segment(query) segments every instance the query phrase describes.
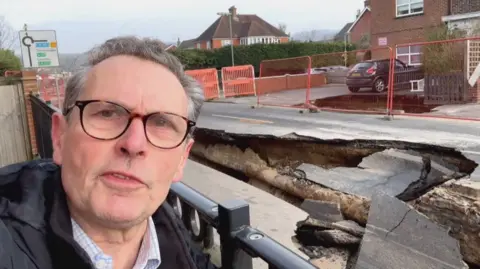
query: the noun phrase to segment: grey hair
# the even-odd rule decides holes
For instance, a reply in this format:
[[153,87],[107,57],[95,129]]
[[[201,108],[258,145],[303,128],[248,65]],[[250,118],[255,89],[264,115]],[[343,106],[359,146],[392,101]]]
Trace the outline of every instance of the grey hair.
[[106,42],[94,48],[88,52],[88,64],[73,74],[67,81],[63,106],[63,111],[64,115],[67,113],[68,109],[72,107],[77,100],[85,86],[88,71],[102,61],[115,56],[126,55],[132,56],[159,64],[165,67],[175,75],[185,90],[188,100],[188,104],[187,111],[189,120],[196,121],[200,113],[200,110],[204,102],[204,98],[203,89],[197,81],[185,73],[183,66],[177,58],[164,50],[164,44],[159,40],[148,38],[139,38],[132,36],[123,36],[107,40]]

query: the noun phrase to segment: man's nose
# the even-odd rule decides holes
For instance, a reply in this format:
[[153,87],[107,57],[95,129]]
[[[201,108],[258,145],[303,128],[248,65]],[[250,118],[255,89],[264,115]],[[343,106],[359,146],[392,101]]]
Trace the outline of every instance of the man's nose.
[[144,156],[146,152],[147,143],[148,143],[145,133],[144,125],[141,119],[135,118],[137,119],[133,119],[127,130],[125,132],[119,139],[117,143],[118,150],[124,155],[128,155],[133,157],[138,156]]

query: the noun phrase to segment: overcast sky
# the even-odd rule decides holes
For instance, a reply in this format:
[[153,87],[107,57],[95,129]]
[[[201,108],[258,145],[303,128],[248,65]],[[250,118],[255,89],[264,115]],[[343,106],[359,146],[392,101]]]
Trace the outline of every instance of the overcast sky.
[[363,0],[300,0],[288,1],[244,0],[240,1],[220,0],[203,0],[199,1],[189,0],[127,0],[123,1],[117,0],[0,0],[0,15],[5,16],[7,21],[18,31],[26,22],[31,30],[56,30],[59,44],[59,51],[65,53],[72,53],[82,52],[110,37],[118,35],[129,34],[144,36],[157,37],[167,42],[175,42],[177,38],[184,39],[196,38],[202,32],[217,18],[216,12],[226,12],[230,6],[235,5],[240,14],[256,14],[276,26],[280,23],[286,23],[287,31],[292,33],[317,29],[340,29],[346,22],[354,20],[357,9],[363,8]]

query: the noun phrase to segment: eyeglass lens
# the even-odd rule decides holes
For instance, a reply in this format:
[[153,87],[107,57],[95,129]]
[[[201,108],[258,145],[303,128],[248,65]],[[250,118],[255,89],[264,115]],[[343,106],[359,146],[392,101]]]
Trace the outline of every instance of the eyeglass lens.
[[[119,105],[107,102],[100,101],[88,103],[84,108],[82,117],[85,132],[91,136],[100,139],[113,139],[121,135],[129,125],[131,117],[131,113],[125,108]],[[145,132],[148,140],[154,145],[158,147],[174,147],[183,141],[188,130],[188,123],[183,117],[173,114],[160,112],[149,115],[145,123]]]

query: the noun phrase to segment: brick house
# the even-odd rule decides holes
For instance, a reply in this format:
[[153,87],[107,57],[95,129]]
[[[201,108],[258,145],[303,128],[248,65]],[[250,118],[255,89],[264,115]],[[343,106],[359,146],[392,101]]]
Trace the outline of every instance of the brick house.
[[[449,0],[370,0],[372,21],[371,24],[371,36],[372,58],[388,58],[389,54],[388,50],[379,50],[375,51],[375,48],[387,45],[393,48],[398,44],[401,44],[425,41],[428,29],[443,25],[442,17],[448,14],[449,10]],[[421,48],[417,46],[397,48],[397,58],[411,65],[421,65]]]
[[[272,25],[258,16],[253,14],[238,14],[234,5],[229,10],[232,17],[232,27],[233,45],[247,45],[259,43],[269,44],[276,43],[284,43],[289,41],[288,35],[276,27]],[[194,45],[196,49],[212,49],[230,45],[231,41],[230,36],[230,30],[229,15],[222,15],[214,22],[195,40]]]
[[467,35],[473,35],[477,36],[480,35],[480,1],[476,0],[450,0],[449,11],[448,15],[442,17],[442,21],[446,23],[451,30],[456,29],[465,31]]
[[365,7],[357,17],[356,19],[351,25],[347,31],[348,41],[361,47],[369,47],[370,40],[371,24],[371,9],[369,5],[369,1],[365,1]]

